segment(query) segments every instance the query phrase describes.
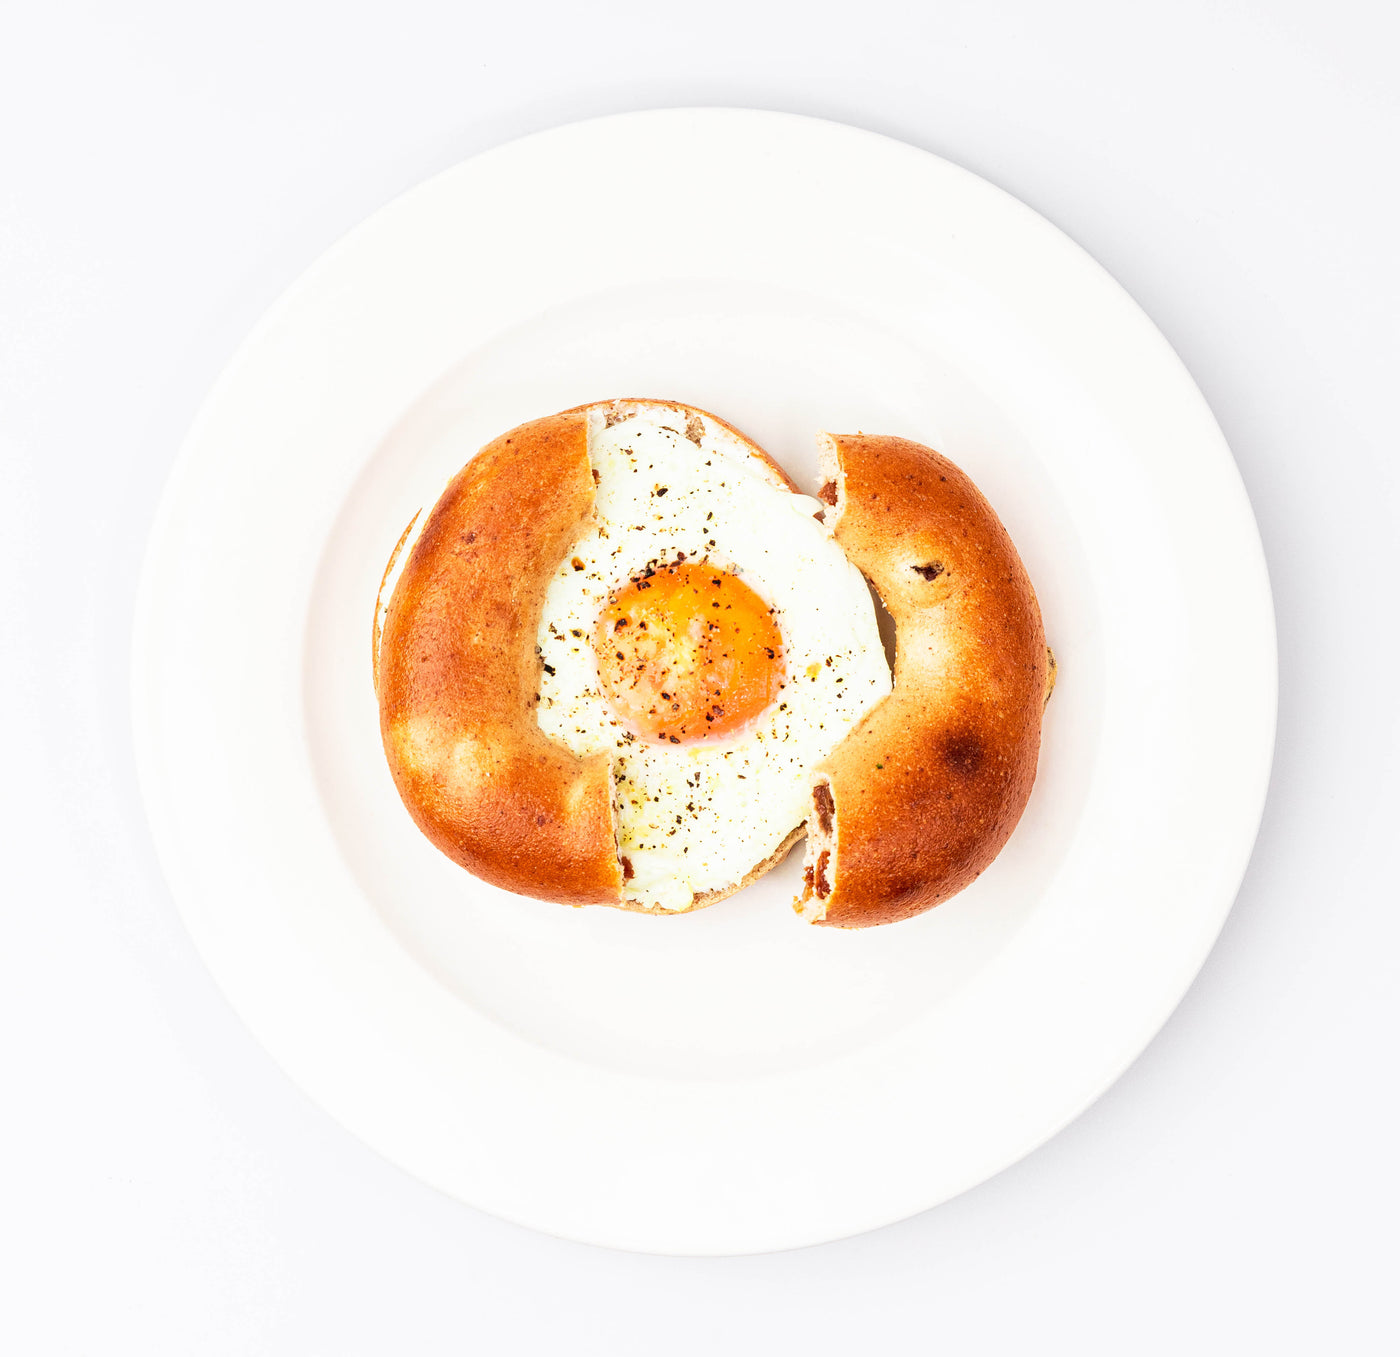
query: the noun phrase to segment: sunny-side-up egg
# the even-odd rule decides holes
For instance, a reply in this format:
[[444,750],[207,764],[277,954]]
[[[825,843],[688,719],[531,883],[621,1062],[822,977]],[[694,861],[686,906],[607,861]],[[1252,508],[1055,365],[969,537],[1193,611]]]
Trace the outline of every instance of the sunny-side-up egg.
[[741,881],[784,846],[806,817],[810,771],[892,686],[866,581],[822,527],[820,501],[789,491],[740,437],[718,422],[684,410],[625,404],[591,413],[590,456],[597,485],[594,527],[576,546],[549,586],[537,639],[544,667],[537,715],[542,730],[577,754],[613,753],[618,846],[629,904],[657,911],[682,911]]

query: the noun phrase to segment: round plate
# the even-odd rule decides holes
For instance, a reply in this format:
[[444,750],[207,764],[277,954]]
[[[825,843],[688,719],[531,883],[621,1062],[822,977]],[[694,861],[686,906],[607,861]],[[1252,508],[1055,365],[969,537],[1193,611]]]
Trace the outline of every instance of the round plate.
[[[152,538],[135,628],[134,719],[142,782],[158,849],[183,916],[216,978],[256,1036],[312,1098],[389,1159],[474,1206],[565,1237],[654,1252],[733,1253],[803,1245],[859,1232],[936,1204],[1016,1161],[1076,1115],[1139,1054],[1187,988],[1216,936],[1242,877],[1263,804],[1273,740],[1276,675],[1270,596],[1258,537],[1238,474],[1204,401],[1162,336],[1100,267],[1026,206],[955,166],[899,143],[823,121],[748,111],[688,110],[627,115],[560,128],[483,154],[404,195],[334,246],[262,320],[209,397],[178,461]],[[712,410],[751,434],[813,491],[817,429],[901,434],[938,447],[971,473],[1006,522],[1036,585],[1059,666],[1033,799],[1011,843],[973,888],[916,921],[864,932],[813,929],[790,910],[801,854],[738,897],[689,917],[657,918],[514,898],[474,881],[421,838],[398,801],[380,749],[369,649],[377,584],[402,527],[480,445],[521,421],[588,401],[626,395],[672,398]]]

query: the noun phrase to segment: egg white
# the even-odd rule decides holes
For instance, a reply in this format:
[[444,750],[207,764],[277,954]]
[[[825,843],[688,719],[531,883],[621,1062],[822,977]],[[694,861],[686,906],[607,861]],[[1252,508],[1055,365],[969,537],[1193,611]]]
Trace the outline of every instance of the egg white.
[[[660,405],[619,403],[590,413],[589,456],[598,481],[594,529],[577,544],[548,587],[538,638],[543,667],[537,716],[542,730],[578,755],[613,753],[618,848],[632,868],[623,890],[630,903],[658,911],[684,911],[703,893],[732,887],[777,850],[806,814],[810,771],[892,687],[868,586],[816,517],[824,505],[783,488],[736,435],[712,420]],[[680,745],[651,744],[626,728],[601,693],[592,636],[609,593],[651,565],[674,561],[680,553],[737,574],[774,609],[784,640],[786,684],[769,710],[735,736]]]

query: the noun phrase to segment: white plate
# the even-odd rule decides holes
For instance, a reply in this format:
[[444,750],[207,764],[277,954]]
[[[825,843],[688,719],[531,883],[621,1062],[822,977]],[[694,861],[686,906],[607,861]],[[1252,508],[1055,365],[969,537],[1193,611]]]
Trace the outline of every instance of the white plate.
[[[1235,466],[1202,398],[1162,336],[1100,267],[1032,211],[964,170],[901,144],[835,124],[752,111],[640,113],[566,127],[481,155],[404,195],[337,244],[267,315],[212,392],[177,463],[150,546],[135,635],[134,714],[142,781],[158,848],[178,904],[208,965],[245,1021],[294,1079],[345,1125],[398,1164],[476,1207],[567,1237],[653,1252],[730,1253],[803,1245],[862,1231],[940,1202],[1022,1157],[1083,1109],[1142,1049],[1181,997],[1214,941],[1244,871],[1262,807],[1273,741],[1276,669],[1270,598],[1258,537]],[[919,920],[862,933],[811,929],[790,911],[797,859],[734,899],[693,916],[659,919],[516,899],[474,882],[421,839],[398,802],[380,752],[368,648],[376,585],[405,522],[485,440],[527,418],[615,395],[660,395],[711,408],[760,440],[810,491],[817,428],[898,433],[935,445],[970,471],[1007,523],[1036,584],[1060,667],[1033,800],[1012,842],[975,887]]]

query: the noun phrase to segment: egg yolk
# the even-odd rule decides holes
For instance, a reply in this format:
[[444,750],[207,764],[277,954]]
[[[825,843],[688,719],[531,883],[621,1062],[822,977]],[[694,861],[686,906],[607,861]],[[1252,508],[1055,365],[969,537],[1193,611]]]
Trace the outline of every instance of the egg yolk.
[[638,734],[655,741],[677,744],[727,736],[748,724],[769,706],[784,683],[782,635],[771,608],[740,578],[706,564],[683,560],[646,571],[612,595],[600,616],[594,641],[602,688],[617,715]]

